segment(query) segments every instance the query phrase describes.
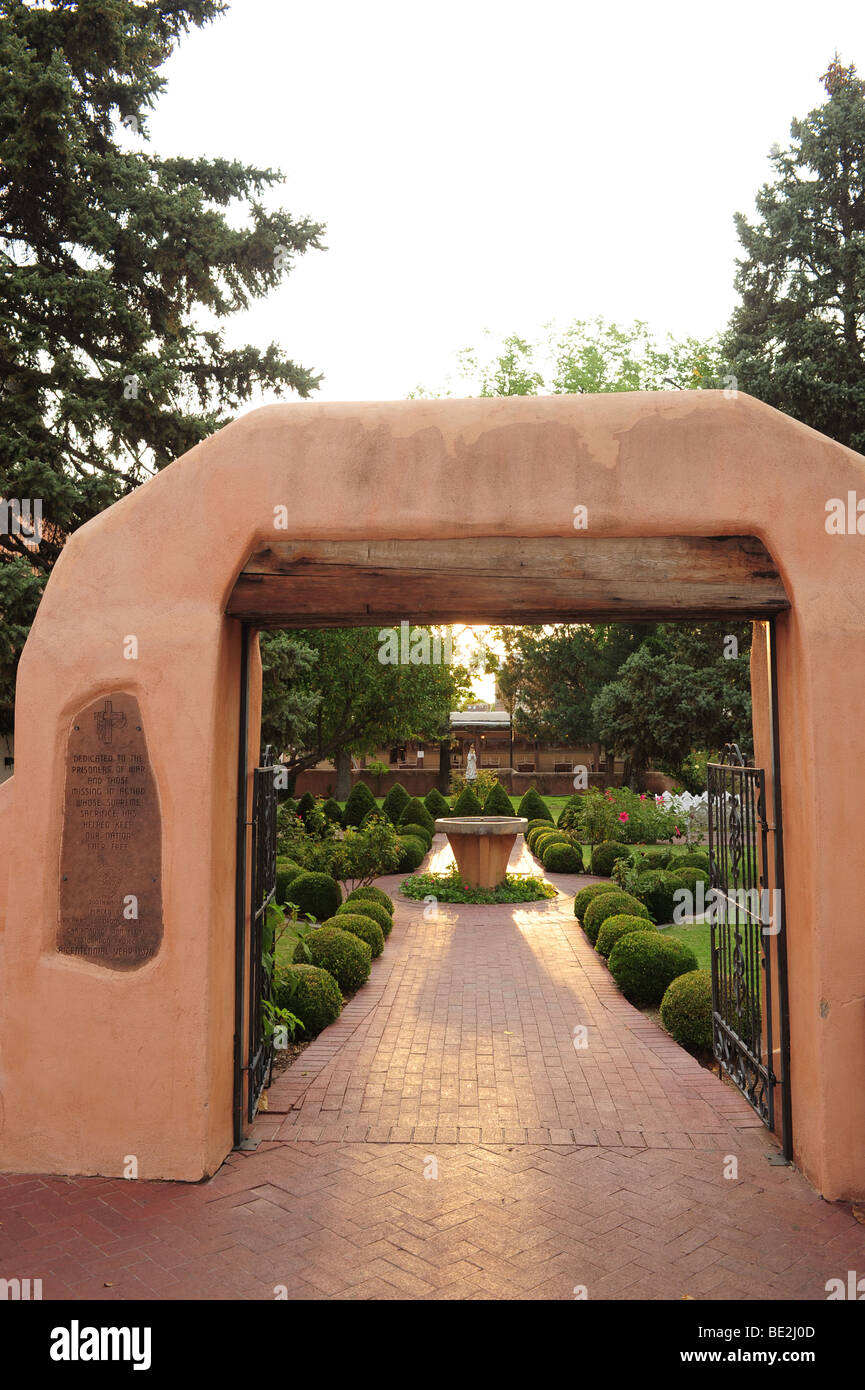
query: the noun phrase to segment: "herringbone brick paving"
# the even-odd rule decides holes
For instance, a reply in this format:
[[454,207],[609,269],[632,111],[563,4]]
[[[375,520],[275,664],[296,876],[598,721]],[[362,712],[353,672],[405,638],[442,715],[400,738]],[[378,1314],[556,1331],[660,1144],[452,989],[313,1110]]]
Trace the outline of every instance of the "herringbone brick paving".
[[[737,1092],[719,1082],[620,997],[575,923],[569,898],[555,902],[517,907],[439,909],[435,920],[425,920],[422,906],[400,899],[394,931],[370,981],[326,1032],[270,1090],[270,1110],[256,1121],[257,1151],[232,1154],[214,1177],[201,1185],[0,1175],[0,1278],[42,1278],[45,1299],[572,1299],[584,1287],[590,1299],[826,1299],[825,1282],[865,1268],[865,1232],[846,1203],[826,1204],[796,1171],[767,1165],[773,1141]],[[571,894],[581,880],[557,876],[560,891]],[[574,1047],[574,1027],[586,1026],[586,1046]]]

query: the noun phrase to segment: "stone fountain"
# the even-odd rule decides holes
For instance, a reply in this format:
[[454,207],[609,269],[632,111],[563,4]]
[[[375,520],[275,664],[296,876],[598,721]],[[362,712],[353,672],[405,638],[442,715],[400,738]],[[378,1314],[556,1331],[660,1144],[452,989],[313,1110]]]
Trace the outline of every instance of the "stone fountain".
[[517,835],[527,830],[528,820],[523,817],[476,816],[443,818],[435,820],[435,830],[446,834],[464,882],[474,887],[494,888],[504,879],[508,863]]

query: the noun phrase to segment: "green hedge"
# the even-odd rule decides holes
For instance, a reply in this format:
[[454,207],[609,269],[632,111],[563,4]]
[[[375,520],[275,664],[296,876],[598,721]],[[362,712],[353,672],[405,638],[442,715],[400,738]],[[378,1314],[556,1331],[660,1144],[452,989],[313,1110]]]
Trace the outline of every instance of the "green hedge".
[[510,797],[501,783],[495,782],[492,787],[483,805],[483,815],[488,816],[503,816],[510,817],[514,815],[513,805]]
[[380,956],[384,948],[384,934],[380,925],[372,918],[358,912],[351,914],[338,912],[335,916],[322,923],[322,927],[334,927],[340,930],[349,932],[369,945],[372,953],[373,958]]
[[370,810],[377,809],[375,799],[369,787],[362,781],[358,781],[352,789],[350,793],[343,812],[343,821],[345,826],[359,826],[364,817]]
[[308,933],[303,942],[298,941],[294,955],[297,964],[304,945],[309,949],[311,963],[328,971],[334,978],[343,994],[348,994],[359,988],[369,978],[372,955],[371,947],[356,935],[333,926],[321,926]]
[[373,885],[360,885],[347,895],[346,902],[350,902],[360,899],[366,899],[380,904],[386,908],[392,915],[394,911],[394,901],[384,891]]
[[305,871],[292,879],[291,886],[290,901],[297,905],[300,915],[310,914],[320,921],[333,916],[342,902],[342,893],[339,883],[327,874]]
[[679,976],[697,969],[697,961],[692,951],[675,938],[653,930],[625,934],[614,946],[608,961],[613,978],[627,999],[636,1005],[651,1006],[659,1004],[672,981]]
[[591,857],[591,873],[600,876],[610,876],[613,866],[618,859],[630,856],[630,847],[617,841],[604,841],[593,847]]
[[339,918],[344,915],[358,914],[371,919],[379,925],[385,938],[389,937],[393,924],[392,916],[389,910],[380,903],[369,899],[355,899],[354,901],[348,900],[340,906],[333,921],[340,926]]
[[554,843],[547,846],[542,855],[542,862],[545,868],[552,872],[565,873],[581,873],[583,869],[583,860],[581,848],[571,843]]
[[614,883],[590,885],[582,889],[575,895],[574,906],[574,915],[582,923],[586,911],[590,903],[599,896],[605,893],[619,891]]
[[697,969],[677,976],[668,986],[661,1001],[660,1010],[663,1025],[675,1040],[686,1048],[703,1051],[711,1051],[713,1047],[712,1008],[712,991],[710,971]]
[[535,788],[531,787],[524,794],[519,804],[517,815],[529,819],[543,819],[553,826],[553,818],[551,813]]
[[336,980],[325,968],[304,963],[277,966],[274,978],[274,1000],[278,1007],[288,1009],[300,1019],[306,1033],[315,1036],[339,1016],[342,1006],[342,996]]
[[648,911],[644,904],[630,894],[619,890],[599,895],[589,904],[582,919],[582,926],[590,942],[594,945],[603,922],[613,915],[625,913],[648,918]]
[[621,937],[633,931],[646,931],[649,925],[644,917],[631,914],[622,913],[606,918],[599,931],[595,945],[598,952],[603,958],[608,958],[614,946]]
[[401,783],[396,782],[384,797],[382,809],[394,825],[398,824],[402,811],[411,798]]

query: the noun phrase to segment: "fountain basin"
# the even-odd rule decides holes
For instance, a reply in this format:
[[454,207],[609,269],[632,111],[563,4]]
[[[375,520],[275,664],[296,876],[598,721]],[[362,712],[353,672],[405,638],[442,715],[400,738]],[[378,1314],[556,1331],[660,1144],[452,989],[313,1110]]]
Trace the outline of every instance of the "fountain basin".
[[494,888],[504,879],[508,863],[517,835],[527,830],[528,820],[523,817],[479,817],[442,818],[435,821],[435,830],[446,834],[454,854],[463,882],[479,888]]

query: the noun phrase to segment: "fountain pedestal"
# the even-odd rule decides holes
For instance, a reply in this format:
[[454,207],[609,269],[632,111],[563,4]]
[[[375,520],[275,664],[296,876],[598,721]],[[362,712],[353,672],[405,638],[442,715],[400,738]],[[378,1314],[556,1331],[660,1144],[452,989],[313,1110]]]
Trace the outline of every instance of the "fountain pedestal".
[[493,888],[504,879],[508,862],[518,833],[525,833],[528,823],[527,817],[461,817],[437,819],[435,823],[435,831],[445,833],[453,850],[463,881],[474,887]]

